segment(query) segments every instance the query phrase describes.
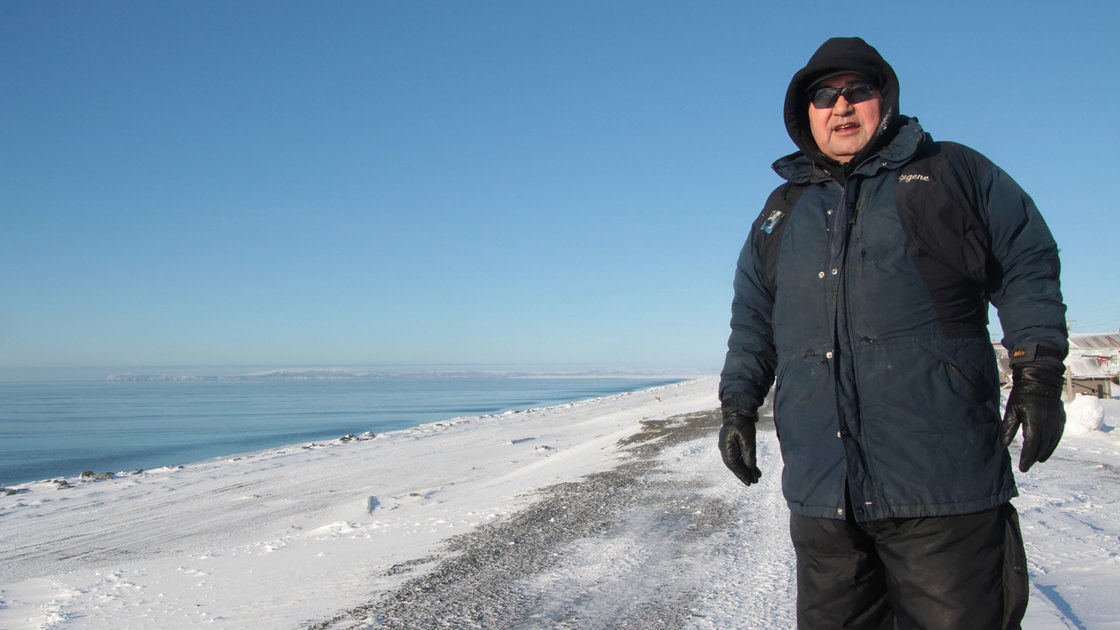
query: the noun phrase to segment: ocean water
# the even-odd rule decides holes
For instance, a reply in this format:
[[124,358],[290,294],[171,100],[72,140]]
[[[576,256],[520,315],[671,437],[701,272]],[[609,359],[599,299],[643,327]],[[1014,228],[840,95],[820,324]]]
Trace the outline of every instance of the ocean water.
[[671,379],[400,376],[346,379],[221,379],[174,381],[145,380],[0,383],[0,486],[79,474],[84,471],[115,472],[179,465],[238,453],[371,431],[378,433],[459,416],[485,415],[585,399],[675,382]]

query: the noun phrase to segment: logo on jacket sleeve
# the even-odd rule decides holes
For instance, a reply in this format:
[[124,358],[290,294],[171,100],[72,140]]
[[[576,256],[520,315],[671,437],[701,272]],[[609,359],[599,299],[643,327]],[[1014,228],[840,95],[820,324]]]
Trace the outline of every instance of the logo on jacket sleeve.
[[900,174],[897,181],[900,183],[908,183],[916,181],[925,182],[930,182],[931,180],[930,175],[920,174]]
[[767,234],[771,234],[774,228],[780,221],[784,215],[781,210],[773,210],[761,227],[762,231]]

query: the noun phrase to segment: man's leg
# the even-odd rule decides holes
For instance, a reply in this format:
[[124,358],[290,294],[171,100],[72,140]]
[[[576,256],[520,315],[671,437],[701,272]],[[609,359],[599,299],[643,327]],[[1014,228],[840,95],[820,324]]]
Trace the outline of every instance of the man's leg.
[[885,571],[875,551],[873,539],[856,523],[842,520],[805,517],[791,514],[790,529],[797,560],[797,609],[798,629],[805,630],[849,629],[875,630],[892,628],[894,619],[888,598]]
[[876,548],[888,574],[887,583],[899,628],[948,629],[1018,627],[1026,602],[1024,555],[1013,508],[1009,504],[986,512],[956,516],[932,518],[892,519],[866,524],[876,541]]

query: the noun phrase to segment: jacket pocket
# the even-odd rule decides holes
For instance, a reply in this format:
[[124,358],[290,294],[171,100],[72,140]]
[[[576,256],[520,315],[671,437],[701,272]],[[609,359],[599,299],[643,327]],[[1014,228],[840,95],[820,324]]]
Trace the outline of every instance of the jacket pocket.
[[968,340],[952,340],[941,343],[924,341],[919,344],[932,357],[939,361],[943,366],[945,382],[950,393],[958,400],[966,405],[968,410],[967,414],[974,423],[986,424],[1000,421],[998,388],[994,379],[995,362],[991,352],[990,341],[970,339]]
[[954,385],[958,395],[974,404],[983,406],[989,418],[998,424],[1001,420],[996,403],[977,385],[976,381],[957,365],[951,362],[945,362],[946,367],[950,380]]
[[776,436],[779,441],[781,440],[781,431],[778,420],[779,414],[779,404],[780,394],[784,380],[784,376],[788,370],[789,362],[787,361],[778,368],[775,380],[774,390],[772,400],[772,411],[774,419],[774,424]]
[[830,385],[828,361],[823,353],[808,351],[804,355],[788,359],[779,368],[779,374],[775,381],[774,406],[775,427],[779,434],[783,432],[800,440],[803,433],[812,433],[810,426],[827,418],[832,418],[835,425],[835,400]]

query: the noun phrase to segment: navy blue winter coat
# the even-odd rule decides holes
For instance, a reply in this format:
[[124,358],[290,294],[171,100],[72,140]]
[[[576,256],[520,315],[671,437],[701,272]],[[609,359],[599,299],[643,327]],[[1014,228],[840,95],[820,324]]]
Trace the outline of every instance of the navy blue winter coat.
[[1016,494],[1008,452],[998,441],[999,393],[997,366],[986,325],[989,302],[997,307],[1008,349],[1040,344],[1066,353],[1067,345],[1056,243],[1031,199],[1006,173],[975,151],[957,144],[933,142],[914,119],[898,118],[890,141],[840,180],[802,150],[775,163],[774,168],[787,182],[773,192],[751,230],[736,267],[730,338],[719,394],[724,409],[755,410],[775,384],[775,419],[784,465],[781,484],[791,510],[804,516],[844,518],[846,487],[856,520],[962,514],[999,506]]

